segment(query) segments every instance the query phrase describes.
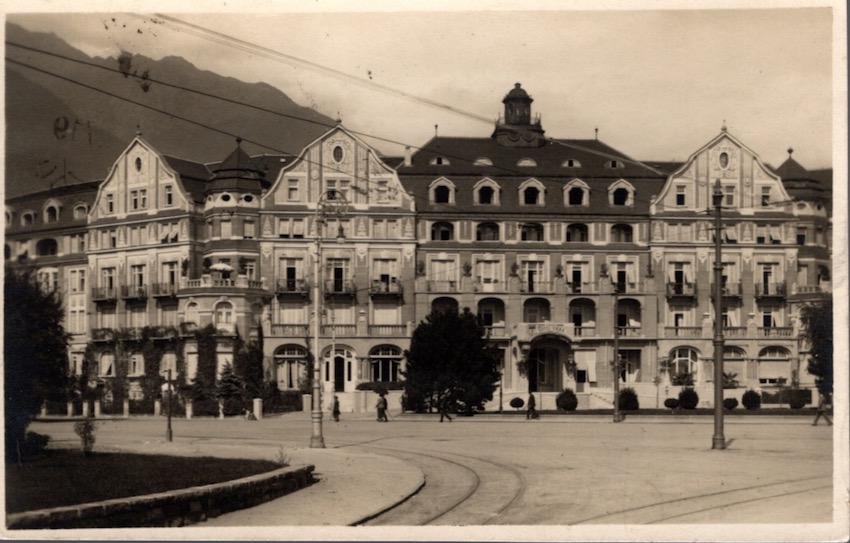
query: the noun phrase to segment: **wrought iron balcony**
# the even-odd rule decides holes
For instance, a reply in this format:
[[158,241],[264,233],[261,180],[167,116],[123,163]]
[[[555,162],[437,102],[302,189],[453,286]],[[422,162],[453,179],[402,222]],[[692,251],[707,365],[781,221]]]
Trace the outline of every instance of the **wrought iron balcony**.
[[116,301],[118,297],[118,287],[93,287],[92,290],[92,301]]
[[786,282],[778,282],[776,283],[759,283],[755,284],[755,298],[760,299],[773,298],[782,299],[786,297]]
[[[721,292],[723,298],[742,298],[742,287],[741,283],[726,283],[721,286]],[[715,285],[713,282],[711,285],[710,296],[713,298],[715,294]]]
[[684,298],[694,298],[697,294],[697,286],[695,283],[685,282],[668,282],[666,285],[666,294],[667,298],[675,298],[679,297]]
[[353,280],[347,279],[342,280],[334,279],[326,280],[324,284],[324,294],[327,296],[356,296],[356,286]]
[[370,287],[370,294],[374,296],[386,295],[393,296],[401,296],[403,293],[402,285],[394,279],[390,281],[373,280]]
[[177,284],[165,282],[167,283],[153,283],[150,287],[151,292],[151,296],[156,297],[172,297],[176,296],[178,288]]
[[294,295],[303,297],[307,297],[309,294],[310,286],[309,282],[303,279],[277,279],[275,292],[279,295]]
[[123,285],[121,288],[121,297],[124,299],[147,299],[147,287],[144,285]]

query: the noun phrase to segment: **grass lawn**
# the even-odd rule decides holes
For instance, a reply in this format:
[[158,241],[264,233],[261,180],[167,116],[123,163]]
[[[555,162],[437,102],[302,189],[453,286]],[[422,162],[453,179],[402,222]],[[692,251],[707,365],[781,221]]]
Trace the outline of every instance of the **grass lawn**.
[[86,458],[79,449],[48,449],[40,457],[29,461],[20,466],[14,463],[7,463],[5,468],[6,482],[6,513],[13,513],[159,492],[232,480],[278,469],[280,465],[272,461],[215,458],[211,457],[186,457],[98,452]]

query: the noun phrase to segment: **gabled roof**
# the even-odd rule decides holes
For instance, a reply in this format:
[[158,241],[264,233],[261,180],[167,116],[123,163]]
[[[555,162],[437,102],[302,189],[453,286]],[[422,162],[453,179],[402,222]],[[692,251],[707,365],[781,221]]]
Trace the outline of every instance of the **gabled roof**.
[[204,191],[211,172],[205,165],[191,161],[171,156],[164,156],[164,158],[170,168],[179,174],[184,190],[190,194],[194,202],[201,203],[204,201]]

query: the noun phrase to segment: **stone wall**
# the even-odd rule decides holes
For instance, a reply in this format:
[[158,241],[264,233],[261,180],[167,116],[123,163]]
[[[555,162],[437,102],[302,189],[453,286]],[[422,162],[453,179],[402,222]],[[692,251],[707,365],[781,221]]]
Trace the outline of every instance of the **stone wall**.
[[313,475],[314,465],[295,468],[285,468],[262,474],[226,482],[153,494],[12,514],[7,516],[7,529],[60,529],[138,527],[179,527],[203,521],[225,513],[258,505],[303,488],[315,482]]

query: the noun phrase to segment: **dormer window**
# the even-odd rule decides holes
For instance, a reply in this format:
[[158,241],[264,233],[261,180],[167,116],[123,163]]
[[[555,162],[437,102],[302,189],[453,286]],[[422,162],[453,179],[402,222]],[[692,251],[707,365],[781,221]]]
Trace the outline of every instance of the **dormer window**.
[[614,159],[609,161],[605,162],[605,167],[607,168],[618,169],[623,168],[626,166],[625,165],[622,161]]
[[588,186],[583,181],[575,179],[564,186],[564,192],[565,204],[569,206],[588,206],[590,191]]
[[493,163],[491,159],[484,157],[479,157],[474,161],[473,165],[476,166],[493,166]]
[[609,204],[615,206],[628,206],[630,207],[634,205],[634,188],[627,182],[621,179],[610,186],[608,190]]
[[80,205],[75,206],[73,212],[73,218],[76,220],[81,220],[86,218],[88,210],[86,205],[82,204],[78,204]]
[[30,211],[25,211],[21,216],[21,222],[22,226],[31,226],[34,224],[34,220],[35,214]]
[[57,207],[50,205],[45,210],[45,223],[50,223],[57,222],[59,218],[59,213]]
[[581,164],[578,160],[574,159],[567,159],[562,163],[562,167],[567,168],[580,168]]
[[441,156],[433,157],[430,161],[430,165],[438,165],[443,166],[450,165],[450,161],[446,158]]
[[618,206],[622,206],[627,205],[629,194],[628,190],[624,188],[619,188],[614,191],[613,196],[613,204]]
[[520,204],[522,205],[541,206],[545,204],[545,193],[543,185],[539,181],[532,179],[525,182],[520,186],[519,190]]
[[489,179],[483,179],[477,183],[473,188],[474,198],[474,203],[477,205],[500,205],[499,196],[500,192],[497,184],[493,181]]
[[537,165],[536,161],[534,159],[528,158],[522,158],[517,162],[517,166],[520,167],[536,167]]
[[441,178],[434,181],[429,188],[431,202],[439,204],[455,204],[455,185],[448,180],[449,179]]
[[486,186],[479,189],[478,196],[478,203],[484,205],[489,205],[493,203],[494,191],[492,187]]

